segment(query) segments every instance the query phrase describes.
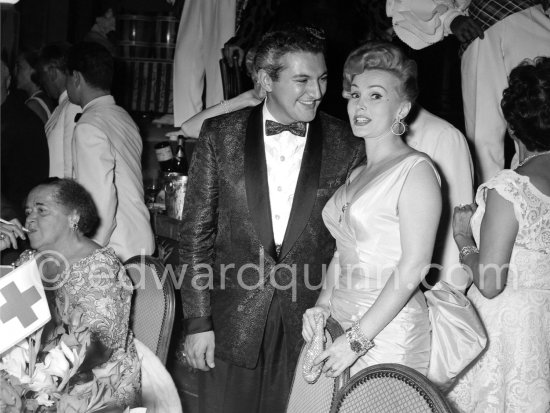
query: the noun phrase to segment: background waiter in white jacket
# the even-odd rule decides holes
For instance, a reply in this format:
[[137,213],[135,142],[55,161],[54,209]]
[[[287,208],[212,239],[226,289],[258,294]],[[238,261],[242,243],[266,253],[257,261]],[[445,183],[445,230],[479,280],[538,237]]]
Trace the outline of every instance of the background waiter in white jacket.
[[77,117],[73,137],[73,177],[90,192],[97,206],[100,218],[100,225],[93,239],[102,245],[110,245],[122,261],[141,253],[152,254],[154,250],[154,238],[149,220],[149,214],[144,202],[144,197],[141,164],[142,142],[137,126],[126,111],[116,104],[110,92],[113,70],[113,59],[109,52],[100,44],[83,42],[73,46],[68,52],[67,63],[67,92],[71,102],[82,107],[82,114]]

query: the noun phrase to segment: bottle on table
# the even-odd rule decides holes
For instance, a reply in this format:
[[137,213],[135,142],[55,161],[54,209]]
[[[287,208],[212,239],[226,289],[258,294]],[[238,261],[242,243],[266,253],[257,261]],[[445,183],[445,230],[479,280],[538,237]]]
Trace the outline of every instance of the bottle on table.
[[178,135],[178,145],[176,150],[176,154],[174,160],[173,171],[181,173],[184,176],[188,176],[188,164],[185,151],[185,144],[183,135]]
[[164,174],[165,180],[165,191],[166,197],[165,201],[166,207],[166,212],[169,217],[181,220],[183,215],[184,200],[186,191],[188,175],[188,165],[185,150],[185,139],[183,135],[178,135],[176,153],[174,159],[172,172],[166,173]]
[[164,141],[158,143],[154,146],[157,160],[161,171],[161,173],[173,172],[174,162],[172,150],[170,143],[168,141]]

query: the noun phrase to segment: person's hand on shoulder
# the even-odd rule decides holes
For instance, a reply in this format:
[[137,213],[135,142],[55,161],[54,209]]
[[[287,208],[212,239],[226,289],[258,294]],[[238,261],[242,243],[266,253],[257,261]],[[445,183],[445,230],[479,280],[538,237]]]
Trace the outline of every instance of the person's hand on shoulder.
[[199,333],[187,335],[185,340],[184,349],[185,354],[190,366],[197,369],[205,371],[209,371],[210,369],[215,367],[214,359],[215,339],[215,335],[213,331],[207,331]]
[[248,106],[255,106],[261,103],[265,96],[265,92],[262,93],[263,89],[259,91],[256,91],[256,89],[250,89],[250,90],[243,92],[240,96],[245,102],[245,107]]
[[450,28],[452,32],[457,38],[462,43],[471,41],[478,37],[482,39],[484,38],[484,33],[480,26],[469,16],[458,15],[460,16],[455,17],[450,24]]

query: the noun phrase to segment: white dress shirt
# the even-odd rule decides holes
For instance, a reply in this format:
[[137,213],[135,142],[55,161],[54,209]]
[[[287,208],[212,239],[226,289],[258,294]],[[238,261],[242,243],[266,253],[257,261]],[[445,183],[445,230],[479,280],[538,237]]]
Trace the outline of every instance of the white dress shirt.
[[274,238],[275,244],[280,245],[282,244],[288,223],[297,182],[300,170],[304,150],[306,142],[306,137],[297,136],[287,131],[274,135],[267,136],[265,132],[265,124],[266,120],[277,121],[269,111],[266,103],[263,108],[263,118],[264,140],[268,179],[270,204]]
[[111,94],[94,99],[83,108],[81,117],[74,130],[73,153],[73,177],[90,192],[96,204],[101,221],[93,240],[104,246],[111,246],[122,261],[139,254],[152,254],[154,250],[154,238],[150,224],[148,211],[144,202],[144,196],[141,163],[142,141],[136,124],[125,110],[116,104]]
[[69,101],[66,89],[59,97],[58,101],[59,103],[45,125],[45,129],[49,150],[50,169],[49,176],[62,178],[67,177],[72,177],[72,141],[75,122],[74,118],[76,114],[81,112],[81,108]]

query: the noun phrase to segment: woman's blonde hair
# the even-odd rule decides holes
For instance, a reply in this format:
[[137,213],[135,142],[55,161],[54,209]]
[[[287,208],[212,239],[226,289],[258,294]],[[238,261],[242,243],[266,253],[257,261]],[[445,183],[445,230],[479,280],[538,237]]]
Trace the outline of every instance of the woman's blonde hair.
[[390,43],[386,42],[368,42],[351,52],[344,65],[343,72],[343,94],[345,98],[350,90],[353,79],[356,75],[360,74],[367,70],[380,70],[389,72],[395,75],[401,82],[399,89],[400,94],[407,100],[413,103],[418,95],[417,72],[417,66],[415,61],[407,57],[401,48]]

